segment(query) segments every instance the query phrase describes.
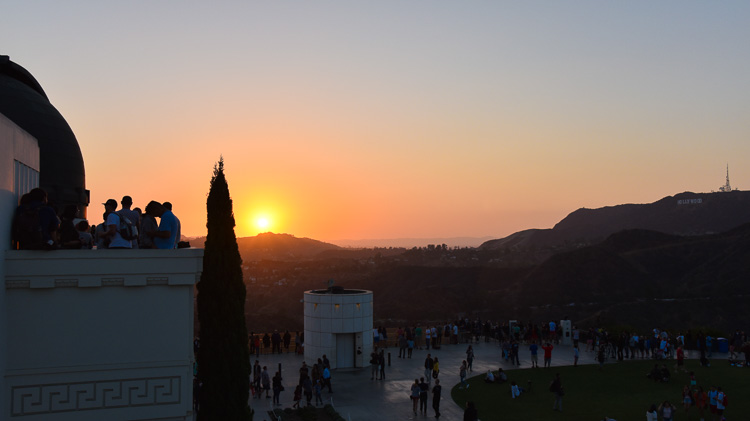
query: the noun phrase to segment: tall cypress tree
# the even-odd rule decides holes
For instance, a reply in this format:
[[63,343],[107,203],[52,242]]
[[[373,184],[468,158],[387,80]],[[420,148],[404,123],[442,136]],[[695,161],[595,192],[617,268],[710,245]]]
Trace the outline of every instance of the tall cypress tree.
[[234,230],[235,223],[229,189],[224,173],[224,163],[222,157],[214,168],[207,200],[207,236],[204,248],[203,269],[198,286],[198,316],[200,327],[200,349],[197,356],[198,368],[198,378],[202,383],[199,399],[200,406],[198,417],[201,421],[224,420],[252,420],[252,415],[248,405],[250,368],[247,333],[244,312],[246,289],[242,279],[241,260]]

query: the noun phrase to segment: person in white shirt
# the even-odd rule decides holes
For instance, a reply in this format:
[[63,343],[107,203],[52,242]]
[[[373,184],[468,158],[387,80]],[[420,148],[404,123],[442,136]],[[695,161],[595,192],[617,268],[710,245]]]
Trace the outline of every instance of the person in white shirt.
[[511,394],[513,399],[520,396],[520,395],[523,390],[524,389],[519,388],[515,381],[511,382]]
[[121,222],[120,216],[115,212],[117,208],[117,202],[113,198],[104,203],[106,219],[103,237],[109,239],[108,249],[128,249],[132,248],[131,241],[124,239],[120,234],[119,229]]

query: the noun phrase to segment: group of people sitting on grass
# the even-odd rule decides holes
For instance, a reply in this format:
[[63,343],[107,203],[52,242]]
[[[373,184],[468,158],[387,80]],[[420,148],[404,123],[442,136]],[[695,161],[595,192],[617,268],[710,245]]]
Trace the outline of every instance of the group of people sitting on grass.
[[488,370],[484,380],[486,383],[495,384],[501,384],[507,382],[508,378],[502,367],[501,367],[495,372]]
[[[496,372],[491,371],[493,370],[488,370],[486,374],[484,379],[485,383],[492,384],[503,384],[508,382],[508,378],[505,372],[501,366]],[[510,381],[510,389],[511,397],[514,399],[518,397],[523,393],[528,391],[531,387],[531,381],[529,381],[526,388],[519,386],[516,381]]]

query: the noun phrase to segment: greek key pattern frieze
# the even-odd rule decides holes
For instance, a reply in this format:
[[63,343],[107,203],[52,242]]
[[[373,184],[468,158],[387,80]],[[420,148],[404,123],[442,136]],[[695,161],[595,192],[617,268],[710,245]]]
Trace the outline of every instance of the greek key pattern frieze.
[[167,277],[147,277],[146,282],[147,280],[147,285],[168,285],[169,278]]
[[78,279],[56,279],[55,282],[55,286],[56,288],[67,287],[78,287]]
[[102,286],[123,286],[124,284],[124,278],[102,278],[101,282]]
[[[19,280],[6,280],[5,285],[5,289],[30,289],[32,286],[31,281],[26,279]],[[80,279],[54,279],[54,288],[75,288],[80,286]],[[107,277],[100,280],[102,287],[112,287],[125,286],[125,279],[120,277]],[[150,286],[155,285],[169,285],[169,277],[162,276],[160,277],[146,277],[146,285]]]
[[6,284],[6,289],[26,289],[30,288],[30,281],[28,280],[17,280],[15,281],[6,281],[5,286]]
[[63,412],[160,405],[181,404],[181,377],[176,376],[168,377],[125,379],[59,384],[28,385],[11,387],[11,415],[15,417],[20,416]]

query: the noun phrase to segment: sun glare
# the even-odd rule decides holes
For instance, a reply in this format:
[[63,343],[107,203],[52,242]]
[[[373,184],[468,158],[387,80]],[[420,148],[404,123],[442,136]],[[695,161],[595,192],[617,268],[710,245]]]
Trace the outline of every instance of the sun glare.
[[244,212],[247,215],[243,225],[244,230],[241,236],[254,236],[260,234],[283,229],[284,214],[276,209],[269,206],[264,206],[263,208],[257,209],[250,209]]
[[268,217],[258,217],[256,220],[255,224],[258,229],[262,230],[266,230],[270,227],[271,223]]

